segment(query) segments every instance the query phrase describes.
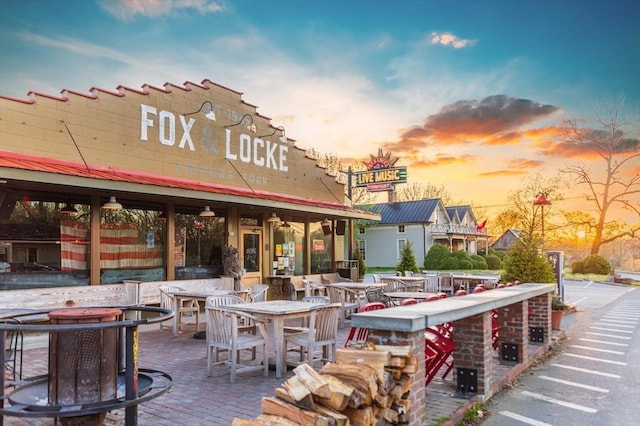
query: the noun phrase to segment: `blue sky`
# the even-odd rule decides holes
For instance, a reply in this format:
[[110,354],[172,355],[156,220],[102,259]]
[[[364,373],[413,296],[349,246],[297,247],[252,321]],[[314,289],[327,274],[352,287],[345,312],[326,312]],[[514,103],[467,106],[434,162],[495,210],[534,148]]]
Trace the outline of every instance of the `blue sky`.
[[[590,118],[604,99],[626,98],[625,110],[637,115],[640,108],[640,0],[519,0],[384,1],[370,0],[218,0],[0,0],[0,95],[26,98],[29,91],[57,94],[65,88],[86,93],[92,86],[111,90],[121,85],[137,88],[146,83],[158,86],[208,79],[242,93],[245,101],[258,107],[258,112],[271,118],[274,126],[282,125],[299,146],[335,154],[350,161],[365,161],[380,148],[394,153],[409,170],[409,180],[444,185],[455,199],[479,206],[503,203],[505,191],[518,188],[526,174],[539,171],[551,177],[565,164],[584,161],[579,152],[547,152],[550,130],[569,117]],[[479,194],[478,185],[488,190]]]

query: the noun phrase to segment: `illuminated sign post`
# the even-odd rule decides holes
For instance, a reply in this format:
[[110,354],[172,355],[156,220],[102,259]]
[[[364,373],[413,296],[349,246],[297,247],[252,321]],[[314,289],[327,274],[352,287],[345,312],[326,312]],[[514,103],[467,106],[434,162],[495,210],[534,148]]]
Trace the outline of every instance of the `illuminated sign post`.
[[397,159],[392,160],[389,153],[384,156],[380,148],[376,157],[372,155],[370,160],[367,164],[367,171],[354,172],[355,182],[355,187],[366,187],[368,192],[391,191],[395,191],[395,184],[403,183],[407,182],[407,167],[393,167]]
[[398,167],[396,168],[392,168],[368,171],[361,172],[357,172],[354,174],[356,178],[356,187],[366,187],[368,191],[372,192],[379,191],[391,191],[395,189],[394,185],[400,183],[407,183],[407,172],[406,167]]

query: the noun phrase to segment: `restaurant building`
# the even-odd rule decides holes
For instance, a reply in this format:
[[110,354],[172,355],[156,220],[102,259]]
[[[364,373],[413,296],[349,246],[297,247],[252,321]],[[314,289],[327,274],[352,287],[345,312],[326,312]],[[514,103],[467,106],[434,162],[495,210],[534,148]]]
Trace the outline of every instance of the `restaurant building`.
[[57,96],[30,91],[26,100],[0,95],[0,226],[49,225],[59,230],[52,255],[51,231],[44,246],[32,232],[25,244],[18,234],[0,242],[0,262],[5,266],[0,274],[0,284],[61,285],[114,283],[130,279],[146,281],[210,277],[228,273],[229,253],[237,248],[239,264],[240,287],[267,282],[270,275],[285,274],[297,275],[335,271],[336,262],[349,258],[351,221],[355,220],[377,221],[380,215],[352,207],[344,187],[286,134],[286,129],[257,112],[257,107],[242,100],[242,94],[206,80],[199,83],[187,82],[182,85],[167,83],[161,88],[146,84],[139,89],[120,86],[113,91],[92,87],[87,94],[65,89]]

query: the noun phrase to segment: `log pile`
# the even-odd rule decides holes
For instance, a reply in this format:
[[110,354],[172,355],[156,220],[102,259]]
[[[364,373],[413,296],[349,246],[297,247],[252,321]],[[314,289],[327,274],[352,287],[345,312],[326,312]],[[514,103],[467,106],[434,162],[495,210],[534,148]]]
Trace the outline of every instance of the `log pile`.
[[327,363],[318,372],[307,364],[302,364],[294,369],[294,375],[282,383],[282,387],[276,388],[274,397],[262,397],[262,414],[253,420],[235,418],[232,426],[302,425],[307,426],[379,426],[403,424],[408,423],[408,413],[410,408],[409,389],[413,375],[418,371],[418,362],[411,354],[411,346],[377,346],[364,349],[337,349],[336,363]]

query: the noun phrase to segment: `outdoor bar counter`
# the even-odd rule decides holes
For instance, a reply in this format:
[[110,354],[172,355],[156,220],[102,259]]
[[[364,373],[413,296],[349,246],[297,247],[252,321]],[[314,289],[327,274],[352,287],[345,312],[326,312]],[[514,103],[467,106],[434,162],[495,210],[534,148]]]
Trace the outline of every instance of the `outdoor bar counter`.
[[[374,344],[395,346],[412,345],[414,355],[419,361],[420,371],[416,374],[410,389],[412,402],[409,425],[421,425],[421,418],[427,407],[425,384],[425,329],[442,324],[453,323],[452,339],[456,346],[453,355],[457,394],[482,401],[488,400],[498,389],[493,386],[495,368],[497,363],[513,366],[530,365],[528,343],[541,346],[549,343],[551,334],[551,294],[557,287],[552,284],[524,284],[508,287],[433,301],[366,312],[352,315],[352,326],[369,328],[368,340]],[[494,348],[492,325],[496,321],[500,328],[497,342],[498,356]]]

